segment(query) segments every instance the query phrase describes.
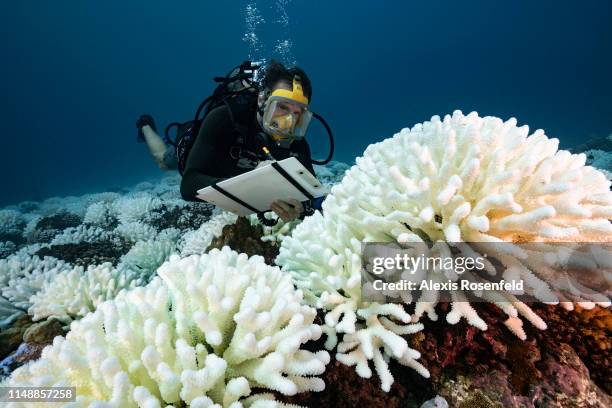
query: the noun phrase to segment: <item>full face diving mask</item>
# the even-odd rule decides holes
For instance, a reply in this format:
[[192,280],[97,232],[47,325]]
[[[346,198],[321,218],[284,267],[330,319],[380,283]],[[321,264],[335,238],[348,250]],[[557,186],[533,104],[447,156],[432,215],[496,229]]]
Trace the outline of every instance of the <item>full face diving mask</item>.
[[265,103],[262,123],[264,131],[279,145],[290,145],[295,139],[300,139],[304,137],[312,116],[312,112],[308,108],[309,99],[303,94],[302,88],[298,75],[293,80],[292,90],[282,89],[277,89],[272,92]]

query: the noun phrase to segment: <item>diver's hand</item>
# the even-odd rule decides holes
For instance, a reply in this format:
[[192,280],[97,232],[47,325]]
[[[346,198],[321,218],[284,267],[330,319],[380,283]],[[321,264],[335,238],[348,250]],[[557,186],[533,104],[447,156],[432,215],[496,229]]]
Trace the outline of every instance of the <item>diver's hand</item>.
[[296,219],[302,213],[303,209],[302,204],[298,201],[294,199],[289,199],[285,200],[279,200],[275,201],[271,204],[270,209],[276,213],[284,222],[287,222]]

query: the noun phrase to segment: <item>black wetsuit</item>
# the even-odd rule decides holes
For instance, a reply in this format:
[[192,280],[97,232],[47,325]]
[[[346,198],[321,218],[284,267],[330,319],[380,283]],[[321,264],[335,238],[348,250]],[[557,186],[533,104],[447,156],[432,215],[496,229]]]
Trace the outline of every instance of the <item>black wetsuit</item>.
[[[262,150],[264,139],[257,136],[262,130],[252,110],[245,130],[242,134],[246,136],[242,145],[238,146],[236,141],[239,134],[231,118],[229,110],[226,106],[221,106],[214,109],[208,114],[203,122],[198,135],[189,153],[181,184],[181,195],[185,200],[194,201],[199,201],[196,197],[197,190],[201,189],[224,179],[233,177],[251,170],[256,167],[259,162],[267,159]],[[292,142],[290,149],[281,148],[271,143],[265,144],[274,159],[279,160],[294,156],[314,175],[309,146],[305,139]]]

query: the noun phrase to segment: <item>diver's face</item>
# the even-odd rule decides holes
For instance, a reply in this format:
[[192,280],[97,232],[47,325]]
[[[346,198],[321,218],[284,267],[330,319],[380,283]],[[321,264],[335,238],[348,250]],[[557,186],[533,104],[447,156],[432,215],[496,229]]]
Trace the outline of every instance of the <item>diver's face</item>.
[[274,112],[273,117],[284,116],[288,114],[300,115],[303,111],[304,110],[300,107],[288,102],[279,102],[275,111]]
[[[303,108],[301,106],[287,102],[279,102],[274,112],[272,117],[284,116],[288,114],[292,114],[299,115],[303,112]],[[272,91],[279,89],[292,90],[292,84],[286,81],[280,81],[273,87]]]

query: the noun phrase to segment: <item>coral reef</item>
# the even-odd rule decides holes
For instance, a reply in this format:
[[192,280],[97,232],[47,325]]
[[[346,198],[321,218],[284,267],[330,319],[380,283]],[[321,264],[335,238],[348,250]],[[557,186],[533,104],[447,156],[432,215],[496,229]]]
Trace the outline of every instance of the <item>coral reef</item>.
[[234,214],[226,211],[222,211],[219,213],[214,215],[207,222],[203,224],[196,230],[185,233],[182,237],[177,245],[180,251],[181,256],[185,257],[185,256],[204,253],[211,243],[213,239],[220,236],[225,226],[235,223],[238,217]]
[[[0,210],[0,259],[0,360],[0,377],[17,371],[1,385],[78,385],[79,405],[139,406],[223,406],[291,404],[346,407],[358,405],[385,407],[504,406],[609,406],[612,384],[610,380],[612,315],[606,298],[565,297],[545,285],[543,273],[516,252],[499,257],[505,262],[492,263],[493,278],[517,274],[530,283],[526,290],[539,299],[564,305],[525,304],[508,294],[483,295],[479,304],[475,292],[448,304],[438,292],[421,293],[421,297],[374,301],[361,294],[362,244],[380,241],[400,246],[419,241],[436,250],[462,251],[458,243],[489,242],[504,243],[610,240],[612,208],[609,177],[609,140],[584,144],[581,155],[557,150],[557,141],[509,121],[456,113],[399,131],[393,138],[371,145],[353,167],[337,162],[315,167],[316,176],[332,190],[319,213],[300,221],[263,226],[255,216],[240,218],[204,203],[183,202],[179,193],[180,176],[173,175],[111,192],[26,202]],[[411,279],[456,279],[451,271],[431,270]],[[322,348],[336,351],[331,358]]]
[[[599,242],[612,240],[612,195],[609,182],[602,173],[585,164],[585,154],[573,155],[566,151],[557,151],[558,140],[547,138],[541,129],[530,135],[527,126],[517,127],[515,118],[505,121],[491,117],[480,118],[475,112],[466,116],[458,111],[441,119],[435,115],[430,121],[401,131],[392,138],[370,145],[323,203],[323,214],[316,213],[297,226],[291,236],[284,239],[276,262],[290,273],[310,304],[328,310],[325,320],[332,345],[338,332],[344,334],[337,357],[340,361],[357,366],[358,373],[366,378],[372,374],[366,361],[371,359],[387,391],[393,381],[383,357],[395,357],[427,375],[426,370],[415,361],[419,353],[411,350],[399,334],[413,333],[423,326],[402,326],[427,314],[432,321],[437,319],[435,308],[440,294],[435,290],[424,290],[419,298],[397,299],[407,304],[415,302],[414,317],[410,317],[399,304],[380,304],[363,301],[361,291],[362,243],[371,242],[435,244],[429,250],[449,254],[452,246],[463,254],[477,253],[481,248],[473,243],[508,243],[509,253],[498,253],[498,269],[490,264],[487,271],[492,275],[520,277],[527,282],[526,292],[543,301],[559,301],[543,279],[536,274],[542,270],[533,259],[545,258],[542,253],[526,253],[511,244],[528,241],[554,242],[561,241]],[[526,337],[519,314],[540,329],[546,328],[545,322],[524,303],[508,292],[482,293],[483,299],[498,305],[506,314],[505,325],[520,338]],[[484,331],[488,326],[469,303],[463,294],[455,292],[446,320],[454,325],[462,318]],[[416,274],[402,277],[417,282],[426,279],[436,282],[459,279],[454,270],[423,270]],[[572,299],[610,305],[607,299],[599,297],[591,299]],[[459,244],[470,241],[470,246]]]
[[442,396],[454,407],[469,408],[474,407],[507,408],[522,408],[549,407],[554,408],[577,407],[609,407],[612,403],[612,399],[590,380],[588,371],[570,347],[565,344],[560,344],[557,348],[557,356],[547,354],[541,363],[542,377],[524,393],[528,395],[517,395],[508,380],[509,373],[495,370],[480,374],[459,375],[455,380],[445,379],[439,391]]
[[49,244],[52,245],[75,244],[83,242],[110,241],[119,238],[114,234],[104,229],[96,226],[78,225],[80,226],[67,228],[60,233],[54,236],[54,237]]
[[587,163],[592,166],[595,167],[604,173],[608,179],[612,179],[612,153],[609,151],[604,151],[596,149],[592,149],[584,152],[587,157]]
[[70,269],[71,265],[57,259],[50,257],[41,258],[37,256],[20,255],[16,254],[8,258],[0,260],[0,291],[3,297],[9,301],[15,307],[26,311],[30,305],[30,297],[41,289],[45,283],[52,281],[58,275],[64,271]]
[[5,242],[0,242],[0,259],[5,258],[12,254],[16,252],[17,248],[16,244],[14,242],[10,241],[3,241]]
[[160,207],[152,211],[148,217],[149,219],[148,223],[159,230],[163,230],[169,228],[176,228],[182,230],[189,230],[196,229],[209,220],[213,212],[214,206],[207,203],[196,203],[176,200],[178,201],[166,202]]
[[65,334],[61,324],[57,320],[51,319],[42,322],[36,323],[26,328],[23,332],[23,343],[19,344],[21,337],[15,339],[19,345],[16,350],[1,361],[0,362],[0,379],[9,375],[12,371],[28,362],[40,358],[43,348],[52,343],[53,339],[57,336],[62,336]]
[[115,268],[109,263],[98,265],[91,265],[85,269],[83,266],[77,266],[70,270],[56,275],[53,280],[45,282],[42,288],[29,299],[31,304],[28,310],[34,321],[50,317],[55,318],[65,323],[69,323],[73,319],[82,317],[93,311],[104,301],[115,298],[121,290],[143,285],[150,277],[150,271],[137,271]]
[[[454,406],[472,406],[466,400],[476,399],[489,402],[483,406],[498,406],[493,403],[503,403],[499,406],[548,406],[546,401],[552,401],[564,395],[570,400],[595,395],[602,401],[606,400],[604,393],[610,393],[609,368],[611,361],[609,346],[612,310],[600,308],[588,311],[580,310],[571,312],[559,307],[535,304],[531,306],[550,323],[547,331],[541,331],[533,327],[527,327],[528,341],[520,340],[494,323],[503,317],[503,312],[490,304],[480,303],[473,306],[489,326],[488,331],[481,331],[463,321],[451,326],[439,321],[427,323],[424,330],[411,338],[411,345],[423,354],[423,362],[431,371],[431,381],[434,391],[440,393]],[[586,388],[575,392],[566,392],[566,380],[582,382]],[[567,377],[550,375],[550,367],[561,373],[566,373]],[[450,309],[450,304],[439,304],[437,309]],[[575,357],[563,358],[564,353]],[[583,406],[605,406],[593,404]]]
[[[164,179],[159,183],[139,186],[140,192],[133,190],[123,196],[116,193],[99,193],[76,197],[54,197],[39,203],[23,203],[0,211],[0,237],[7,240],[0,242],[0,254],[5,259],[0,262],[0,293],[5,294],[0,300],[0,328],[9,326],[14,319],[28,309],[39,318],[59,313],[65,321],[93,310],[100,301],[114,296],[122,286],[147,283],[159,265],[167,259],[181,235],[208,218],[211,206],[205,204],[187,203],[168,193],[169,189],[176,190],[178,177]],[[37,306],[31,309],[30,298],[43,287],[47,288],[36,297]],[[170,217],[167,211],[154,211],[170,207],[175,217]],[[53,268],[57,260],[66,261],[61,268]],[[57,277],[64,286],[50,284]],[[94,289],[95,285],[102,285],[106,295],[100,295],[101,288]],[[117,276],[101,281],[95,280],[112,274]],[[112,264],[112,268],[97,267],[108,262]],[[88,269],[110,273],[86,273]],[[129,278],[123,285],[117,283],[126,279],[122,274]],[[163,225],[155,225],[156,221],[167,224],[168,228]],[[82,282],[65,280],[79,278]]]
[[157,240],[143,241],[137,242],[126,254],[122,256],[117,269],[126,269],[136,272],[143,277],[152,275],[161,264],[166,261],[173,252],[176,252],[176,239],[158,239]]
[[585,143],[576,146],[570,150],[575,153],[584,153],[586,156],[586,163],[598,169],[604,173],[609,180],[612,180],[612,133],[606,137],[593,138]]
[[56,337],[52,346],[44,349],[40,360],[17,369],[3,385],[10,386],[76,384],[78,405],[104,400],[112,406],[154,406],[185,403],[191,406],[208,406],[214,403],[224,406],[249,405],[255,401],[272,400],[273,394],[258,392],[263,387],[288,395],[306,391],[321,391],[324,387],[323,380],[314,376],[324,372],[329,356],[325,351],[311,352],[300,348],[301,344],[320,338],[321,328],[314,323],[315,310],[301,304],[301,292],[294,290],[290,278],[277,268],[266,265],[261,257],[248,257],[225,248],[201,256],[195,255],[181,259],[176,256],[158,270],[159,275],[149,285],[124,292],[112,301],[102,303],[96,311],[73,323],[66,337]]
[[559,344],[565,343],[572,347],[588,369],[591,377],[595,383],[609,394],[612,394],[612,380],[609,375],[612,368],[612,309],[599,307],[589,310],[578,308],[572,311],[540,304],[532,306],[537,313],[545,318],[549,326],[546,332],[542,332],[531,330],[529,336],[535,338],[541,349],[546,350],[555,350]]
[[119,221],[115,216],[113,212],[113,208],[112,203],[102,202],[97,203],[93,203],[88,207],[83,220],[84,224],[88,225],[97,226],[107,229],[113,229],[118,225]]
[[608,152],[612,152],[612,133],[606,136],[593,137],[584,143],[580,144],[569,149],[572,153],[580,153],[584,152],[588,150],[600,150]]
[[86,266],[99,264],[109,262],[114,265],[118,263],[121,257],[131,249],[132,243],[124,239],[115,238],[111,240],[103,240],[90,242],[84,241],[77,243],[72,243],[52,245],[42,247],[33,253],[40,257],[44,257],[48,256],[63,260],[72,264]]
[[245,217],[239,217],[235,223],[225,225],[218,237],[212,239],[210,244],[206,251],[208,251],[214,248],[220,249],[225,246],[227,246],[238,252],[246,254],[250,256],[255,255],[261,255],[268,264],[273,264],[275,259],[278,254],[278,248],[274,243],[264,240],[264,231],[260,224],[252,224],[250,220]]
[[345,173],[351,166],[342,162],[334,161],[330,161],[329,163],[323,166],[319,165],[314,165],[315,174],[320,181],[324,184],[330,187],[340,182]]
[[72,227],[76,227],[80,225],[82,221],[81,217],[76,214],[73,214],[66,211],[61,211],[53,215],[42,218],[38,220],[36,224],[35,229],[44,230],[63,230]]
[[21,343],[24,334],[26,330],[32,323],[30,317],[22,312],[12,323],[11,327],[0,331],[0,359],[4,359],[9,354]]
[[19,211],[9,209],[0,210],[0,242],[11,242],[15,245],[19,245],[24,240],[22,234],[26,224],[24,219]]

